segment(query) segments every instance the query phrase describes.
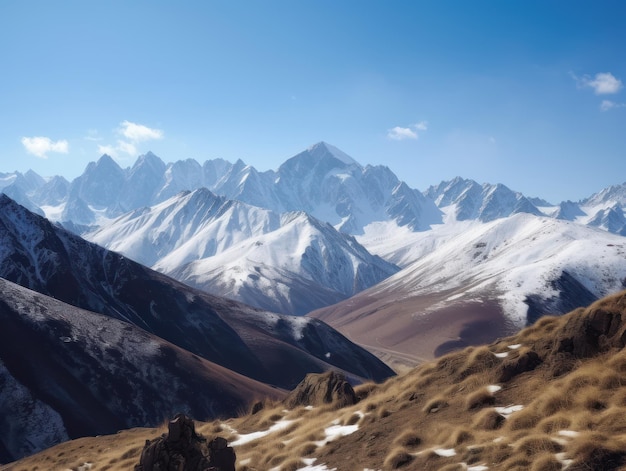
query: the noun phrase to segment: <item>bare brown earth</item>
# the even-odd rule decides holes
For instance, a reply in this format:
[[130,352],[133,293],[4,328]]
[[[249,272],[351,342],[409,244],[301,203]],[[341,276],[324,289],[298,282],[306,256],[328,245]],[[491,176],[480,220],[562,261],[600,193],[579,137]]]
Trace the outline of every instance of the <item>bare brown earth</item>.
[[[260,411],[232,419],[197,425],[197,431],[207,437],[218,434],[227,439],[237,453],[237,471],[294,471],[305,467],[305,459],[313,460],[320,470],[355,471],[373,470],[456,471],[471,469],[507,471],[593,470],[612,471],[626,470],[626,291],[560,317],[546,317],[515,335],[489,344],[450,353],[379,385],[367,384],[355,388],[359,403],[339,408],[335,404],[287,409],[284,404],[267,402]],[[124,470],[136,463],[146,438],[152,438],[162,431],[154,429],[134,429],[106,437],[87,438],[63,444],[0,469],[4,471],[57,470]],[[245,443],[236,441],[253,431],[267,431],[264,435]],[[345,436],[328,439],[332,427],[344,427]]]
[[397,370],[416,365],[455,350],[491,342],[498,338],[510,335],[518,330],[505,317],[500,306],[494,296],[478,300],[463,300],[443,302],[454,293],[443,292],[400,299],[398,293],[391,293],[387,295],[371,294],[365,292],[339,304],[315,311],[309,315],[322,320],[341,332],[353,341],[368,349],[388,364]]

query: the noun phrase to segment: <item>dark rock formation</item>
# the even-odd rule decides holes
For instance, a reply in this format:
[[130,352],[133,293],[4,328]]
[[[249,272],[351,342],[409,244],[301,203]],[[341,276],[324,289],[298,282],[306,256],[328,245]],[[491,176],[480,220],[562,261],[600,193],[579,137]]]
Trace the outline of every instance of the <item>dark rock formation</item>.
[[357,403],[357,398],[353,388],[343,375],[334,371],[329,371],[321,374],[310,373],[305,378],[287,397],[284,401],[286,408],[293,408],[302,405],[306,406],[311,405],[335,404],[338,408]]
[[142,452],[139,464],[134,467],[135,471],[235,471],[235,465],[236,457],[233,449],[229,447],[225,439],[220,436],[209,441],[195,432],[195,428],[193,420],[180,413],[169,424],[169,433],[151,441],[148,440]]

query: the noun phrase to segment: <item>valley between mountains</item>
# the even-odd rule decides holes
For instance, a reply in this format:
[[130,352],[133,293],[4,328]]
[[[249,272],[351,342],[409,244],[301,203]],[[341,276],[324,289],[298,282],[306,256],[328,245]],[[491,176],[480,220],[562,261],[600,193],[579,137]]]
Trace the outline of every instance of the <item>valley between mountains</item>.
[[[421,415],[429,403],[414,381],[452,388],[437,371],[460,371],[437,357],[479,368],[471,355],[496,356],[508,350],[501,339],[530,346],[549,367],[540,375],[558,377],[549,348],[522,329],[543,322],[543,315],[563,315],[626,289],[626,184],[603,189],[580,202],[549,202],[515,192],[505,186],[457,178],[420,191],[407,186],[387,166],[364,166],[337,148],[322,141],[286,161],[276,170],[260,172],[241,161],[210,160],[202,164],[190,159],[167,164],[150,152],[125,169],[104,154],[71,183],[61,176],[44,178],[31,171],[0,174],[0,419],[0,463],[9,463],[68,440],[137,427],[154,427],[181,411],[208,424],[202,430],[242,435],[228,427],[267,428],[279,420],[288,421],[285,434],[299,443],[292,427],[309,410],[283,412],[279,402],[309,373],[338,371],[356,388],[361,401],[369,397],[376,407],[340,412],[337,427],[358,425],[378,436],[389,433],[371,428],[405,406]],[[240,449],[248,461],[237,469],[346,469],[341,452],[333,457],[327,443],[289,460],[268,458],[264,465],[252,466],[266,457],[245,446]],[[372,470],[421,465],[414,469],[443,469],[422,457],[415,441],[402,443],[405,464],[380,444],[373,444]],[[226,418],[243,415],[253,401],[265,401],[273,416],[225,425]],[[486,362],[485,385],[507,383],[497,365]],[[530,404],[505,388],[505,394],[489,393],[500,408],[508,400]],[[129,469],[130,461],[110,455],[125,465],[84,460],[98,469]],[[465,442],[484,447],[488,436],[480,432],[446,447],[451,450]],[[53,468],[39,462],[39,469],[78,469],[84,463],[54,462]],[[393,384],[415,390],[417,400],[390,393]],[[421,442],[434,450],[441,444],[417,431]],[[468,400],[451,392],[443,408]],[[474,461],[487,462],[498,452],[491,450]],[[140,450],[129,444],[129,457],[136,461]],[[513,439],[512,425],[509,443],[521,448],[520,437]],[[573,453],[568,441],[558,452]],[[479,386],[466,384],[468,394]],[[359,471],[370,466],[360,460]]]

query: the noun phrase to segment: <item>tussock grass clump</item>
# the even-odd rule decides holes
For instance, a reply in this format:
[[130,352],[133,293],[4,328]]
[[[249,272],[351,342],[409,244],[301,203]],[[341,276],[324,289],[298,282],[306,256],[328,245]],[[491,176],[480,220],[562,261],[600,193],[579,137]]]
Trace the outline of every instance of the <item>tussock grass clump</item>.
[[429,413],[437,412],[439,410],[447,406],[448,406],[448,401],[446,397],[442,395],[438,395],[426,403],[426,405],[422,408],[422,412]]
[[414,448],[419,446],[422,442],[421,437],[414,431],[410,430],[406,430],[400,434],[394,441],[395,444],[406,448]]
[[568,429],[571,425],[572,421],[568,416],[568,412],[564,411],[557,414],[552,415],[544,419],[538,424],[537,429],[544,433],[551,434],[549,433],[554,433],[560,430]]
[[464,427],[460,427],[452,431],[449,442],[448,443],[454,447],[472,441],[474,438],[474,434],[468,429]]
[[565,389],[568,394],[574,394],[581,390],[592,386],[596,386],[600,383],[600,379],[597,374],[590,372],[585,369],[579,370],[569,375],[566,382]]
[[512,414],[507,420],[507,424],[509,429],[513,431],[531,429],[535,428],[541,419],[541,416],[537,410],[533,407],[528,407]]
[[302,445],[298,448],[296,450],[296,455],[302,456],[304,457],[312,455],[317,449],[317,445],[316,444],[311,442],[307,442]]
[[500,383],[505,383],[522,374],[528,372],[535,370],[543,361],[539,355],[534,350],[527,348],[523,348],[517,351],[517,355],[508,357],[500,364],[497,382]]
[[473,350],[473,346],[463,352],[456,352],[448,354],[442,357],[436,364],[438,372],[443,373],[447,376],[452,376],[456,377],[456,375],[463,366],[464,368],[466,361],[466,356],[469,351]]
[[354,391],[358,402],[360,402],[368,397],[379,389],[379,387],[376,383],[372,382],[368,382],[361,384],[354,387]]
[[466,410],[473,410],[481,408],[487,406],[495,404],[495,398],[492,392],[488,390],[489,389],[485,387],[468,395],[465,400],[465,406]]
[[363,417],[359,414],[357,413],[353,413],[344,421],[344,425],[354,425],[358,423],[361,419]]
[[563,391],[556,387],[551,388],[542,395],[538,405],[537,405],[540,411],[543,416],[551,416],[560,412],[571,408],[572,402],[568,394],[563,394]]
[[540,453],[558,453],[564,448],[547,435],[542,435],[538,434],[536,435],[530,435],[521,439],[520,441],[515,444],[515,450],[524,454],[525,456],[530,457],[534,456]]
[[301,460],[295,458],[287,461],[283,464],[280,466],[281,471],[296,471],[301,468],[305,466],[305,463]]
[[439,467],[439,471],[465,471],[468,467],[460,463],[451,463],[453,464],[448,464],[440,468]]
[[622,374],[626,373],[626,351],[622,351],[617,353],[611,357],[607,363],[607,366],[612,369],[612,370]]
[[467,358],[458,375],[457,378],[462,380],[472,375],[483,373],[490,369],[498,363],[499,359],[493,355],[490,349],[486,346],[474,348],[467,356]]
[[501,441],[497,443],[491,443],[485,447],[485,449],[481,456],[481,459],[489,463],[494,465],[498,465],[504,462],[510,458],[513,453],[513,448],[505,441]]
[[504,416],[503,416],[493,409],[488,409],[490,410],[485,410],[475,416],[473,423],[473,427],[477,429],[484,430],[495,430],[499,428],[503,425],[506,420]]
[[603,434],[592,432],[579,435],[568,450],[568,454],[572,457],[573,461],[571,465],[568,469],[576,471],[590,469],[597,470],[610,471],[621,469],[626,463],[626,449],[625,444],[618,439]]
[[604,411],[601,416],[597,420],[596,427],[599,432],[604,432],[614,434],[626,434],[626,408],[617,406],[613,406]]
[[563,469],[563,465],[559,462],[553,454],[545,453],[536,457],[534,460],[530,471],[560,471]]
[[414,458],[406,449],[400,447],[392,450],[387,456],[385,460],[383,465],[385,470],[392,470],[401,468],[406,465],[412,462]]

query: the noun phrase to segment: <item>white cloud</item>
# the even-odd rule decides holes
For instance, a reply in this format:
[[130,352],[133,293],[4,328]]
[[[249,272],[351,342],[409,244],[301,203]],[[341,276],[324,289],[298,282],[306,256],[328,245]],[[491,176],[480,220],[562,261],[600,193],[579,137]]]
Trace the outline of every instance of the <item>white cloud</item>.
[[52,141],[49,137],[35,136],[37,137],[22,137],[21,141],[27,152],[41,158],[46,159],[47,157],[47,153],[51,152],[67,154],[69,149],[69,143],[65,140]]
[[387,135],[388,138],[394,140],[400,140],[411,139],[415,140],[419,138],[418,132],[426,131],[428,128],[428,123],[425,121],[421,121],[408,127],[403,127],[397,126],[388,130]]
[[128,139],[133,142],[140,142],[149,140],[162,139],[163,137],[163,130],[155,129],[139,124],[130,122],[126,120],[120,124],[118,132]]
[[[120,124],[116,131],[122,139],[118,139],[115,145],[98,145],[98,149],[101,154],[107,154],[116,159],[120,158],[120,154],[126,154],[135,157],[138,153],[137,144],[146,141],[162,139],[164,135],[162,130],[150,128],[144,125],[139,124],[124,120]],[[97,136],[97,131],[90,131],[90,136],[88,139],[95,140],[91,136]]]
[[595,94],[599,95],[608,94],[616,94],[623,86],[622,81],[610,73],[598,73],[592,78],[588,76],[584,76],[580,78],[574,76],[580,87],[588,87],[593,89]]
[[409,128],[405,128],[397,126],[389,130],[388,129],[387,137],[394,140],[417,139],[418,137],[417,133]]
[[425,131],[428,129],[428,125],[427,121],[421,121],[414,125],[414,128],[419,131]]
[[626,107],[626,103],[617,103],[610,100],[603,100],[600,105],[600,109],[603,111],[608,111],[615,108],[622,108]]

